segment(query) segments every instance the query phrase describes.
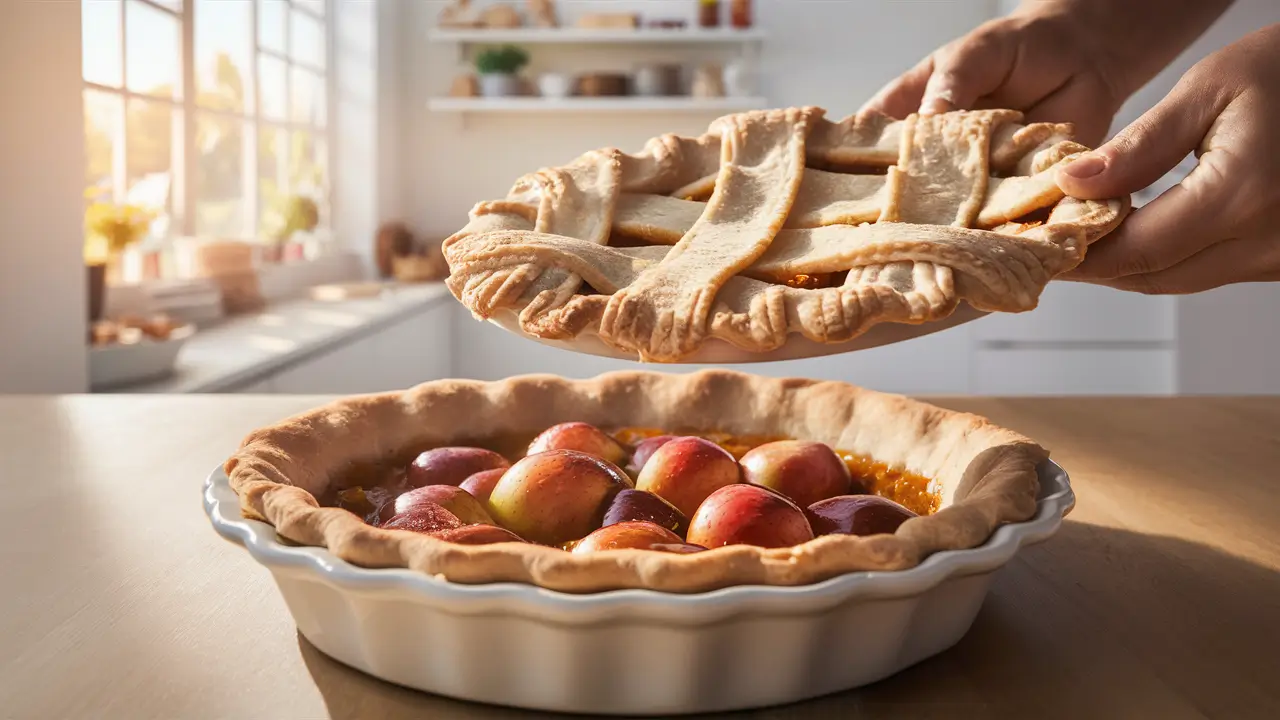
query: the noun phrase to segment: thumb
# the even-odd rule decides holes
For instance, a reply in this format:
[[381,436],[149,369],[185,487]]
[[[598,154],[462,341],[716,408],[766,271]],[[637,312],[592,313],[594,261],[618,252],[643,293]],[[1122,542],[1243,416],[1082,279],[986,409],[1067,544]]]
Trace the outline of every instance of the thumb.
[[1196,151],[1221,109],[1220,104],[1203,89],[1184,78],[1165,98],[1098,149],[1084,154],[1062,167],[1057,174],[1057,183],[1067,195],[1082,199],[1106,199],[1130,194],[1146,188],[1172,169],[1190,153]]

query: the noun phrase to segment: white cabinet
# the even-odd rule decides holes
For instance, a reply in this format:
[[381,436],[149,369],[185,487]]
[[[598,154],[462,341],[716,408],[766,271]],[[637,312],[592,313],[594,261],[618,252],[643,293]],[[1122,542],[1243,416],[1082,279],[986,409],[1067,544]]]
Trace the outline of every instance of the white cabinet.
[[452,363],[452,304],[440,303],[421,314],[401,321],[372,337],[372,347],[375,358],[376,375],[371,379],[377,390],[403,389],[425,381],[449,377]]
[[969,391],[970,360],[970,333],[966,324],[957,327],[886,346],[810,359],[738,366],[742,370],[771,376],[807,378],[842,381],[881,391],[908,394],[962,394]]
[[311,357],[276,373],[271,379],[275,392],[287,394],[352,394],[371,391],[371,383],[376,378],[375,359],[369,338],[362,338]]
[[236,387],[232,392],[239,394],[271,394],[276,392],[274,384],[274,379],[271,377],[266,377],[254,382]]
[[1175,381],[1174,353],[1170,350],[1138,350],[1058,347],[1053,349],[1038,349],[976,350],[974,357],[974,371],[971,393],[983,395],[1158,395],[1172,393]]
[[1106,343],[1130,344],[1139,343],[1171,342],[1176,336],[1174,298],[1149,296],[1124,292],[1105,287],[1074,282],[1056,281],[1047,286],[1036,309],[1025,313],[996,313],[971,323],[973,335],[980,345],[990,345],[1053,342]]
[[267,375],[235,388],[236,393],[329,394],[356,394],[404,389],[425,381],[449,377],[452,358],[451,325],[451,306],[447,303],[436,303],[419,312],[369,332],[351,337]]
[[973,338],[971,393],[994,395],[1027,395],[1166,394],[1174,392],[1176,384],[1174,340],[1176,336],[1176,307],[1172,298],[1145,296],[1087,284],[1053,281],[1046,289],[1036,310],[1017,314],[993,314],[970,324]]

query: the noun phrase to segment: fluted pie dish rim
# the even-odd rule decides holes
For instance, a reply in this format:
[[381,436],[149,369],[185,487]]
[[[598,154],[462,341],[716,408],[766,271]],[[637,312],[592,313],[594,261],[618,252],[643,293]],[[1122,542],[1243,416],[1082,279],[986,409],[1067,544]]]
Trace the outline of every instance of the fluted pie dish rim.
[[475,584],[455,583],[412,570],[400,568],[365,568],[345,561],[323,547],[301,546],[282,539],[268,522],[244,518],[223,466],[212,469],[201,490],[204,509],[215,531],[226,540],[245,549],[254,560],[274,571],[315,579],[349,593],[406,595],[462,615],[520,612],[542,620],[563,623],[596,622],[639,613],[641,617],[692,625],[719,620],[743,611],[773,609],[782,612],[799,612],[829,607],[855,600],[888,600],[918,596],[955,577],[994,571],[1012,559],[1021,548],[1046,540],[1056,532],[1077,503],[1067,470],[1050,458],[1036,467],[1041,484],[1036,513],[1029,519],[999,527],[986,542],[973,548],[937,552],[910,569],[891,571],[855,571],[803,586],[738,585],[695,593],[673,593],[635,588],[571,594],[516,581]]
[[[1037,467],[1049,454],[1032,440],[980,417],[838,382],[769,378],[721,369],[678,375],[648,372],[613,372],[582,381],[535,374],[493,382],[449,380],[425,383],[407,391],[342,399],[252,432],[224,467],[246,517],[267,522],[292,543],[324,547],[352,564],[374,568],[408,568],[460,584],[523,582],[558,592],[591,593],[629,588],[694,594],[739,585],[804,586],[853,571],[899,571],[918,565],[934,553],[979,547],[1001,526],[1027,520],[1036,512]],[[771,548],[737,544],[689,554],[624,549],[582,554],[531,544],[460,545],[415,532],[374,527],[346,509],[320,507],[317,499],[350,463],[377,462],[407,451],[491,435],[538,431],[570,419],[619,426],[669,427],[675,423],[732,433],[795,437],[841,447],[938,481],[943,509],[905,521],[893,534],[822,536],[795,546]]]

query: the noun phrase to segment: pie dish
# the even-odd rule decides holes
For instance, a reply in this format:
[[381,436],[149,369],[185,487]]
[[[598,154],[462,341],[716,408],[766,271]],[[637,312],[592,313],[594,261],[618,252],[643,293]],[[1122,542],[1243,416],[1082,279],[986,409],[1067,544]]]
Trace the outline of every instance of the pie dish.
[[[853,571],[908,569],[935,553],[981,546],[1000,525],[1028,520],[1036,510],[1037,469],[1048,453],[1032,440],[980,418],[841,383],[769,378],[722,370],[707,370],[685,375],[622,371],[579,382],[550,376],[525,376],[492,383],[456,380],[429,382],[409,391],[345,399],[252,433],[224,468],[246,517],[270,523],[282,537],[300,545],[324,547],[347,562],[369,568],[410,568],[455,584],[521,582],[560,592],[587,593],[633,588],[673,593],[696,593],[743,585],[807,585]],[[530,455],[501,473],[486,507],[522,538],[476,546],[442,539],[431,528],[377,527],[346,508],[322,506],[319,500],[356,485],[377,485],[386,468],[401,468],[425,449],[450,445],[483,445],[499,438],[529,438],[557,424],[571,421],[600,427],[711,431],[728,438],[789,438],[841,449],[860,462],[931,481],[936,503],[886,533],[812,535],[810,513],[799,517],[806,531],[791,544],[748,541],[708,542],[694,553],[628,549],[581,553],[550,545],[577,541],[600,526],[600,513],[627,484],[627,478],[604,481],[613,491],[595,498],[582,514],[588,524],[559,525],[582,496],[601,487],[577,469],[551,468],[577,484],[550,485],[516,469],[555,453],[592,456],[563,449]],[[689,540],[713,493],[682,501],[653,485],[652,489],[690,516]],[[715,492],[742,493],[733,456],[733,479],[718,484]],[[530,499],[540,486],[554,500],[541,506]],[[783,495],[751,486],[756,501],[773,502],[763,495]],[[499,491],[513,482],[507,493],[516,499],[500,503]],[[648,465],[640,471],[639,488],[644,489]],[[668,447],[664,445],[648,460],[651,466]]]
[[467,225],[444,242],[451,291],[473,314],[534,338],[563,345],[605,346],[617,354],[647,361],[689,362],[709,343],[725,343],[747,353],[770,354],[800,336],[815,355],[823,344],[844,343],[882,322],[921,324],[948,317],[962,301],[981,311],[1019,312],[1033,309],[1047,281],[1081,263],[1089,244],[1116,228],[1129,209],[1129,197],[1098,201],[1067,198],[1053,179],[1056,168],[1089,148],[1072,141],[1070,124],[1021,123],[1022,114],[1009,110],[962,111],[897,119],[865,113],[829,122],[821,109],[808,107],[742,113],[721,117],[700,137],[663,135],[634,155],[609,148],[588,153],[565,166],[540,170],[518,180],[505,199],[476,204]]
[[[593,715],[666,715],[746,709],[806,699],[875,682],[947,649],[964,637],[982,605],[994,573],[1024,547],[1051,537],[1075,503],[1066,472],[1046,459],[1028,476],[1019,468],[1001,476],[983,470],[1044,456],[1024,438],[975,418],[835,383],[757,378],[725,370],[682,376],[624,372],[582,382],[537,375],[496,383],[440,381],[407,392],[345,400],[253,433],[233,460],[212,471],[203,489],[204,507],[215,530],[269,569],[302,636],[322,652],[352,667],[397,684],[455,698],[532,709]],[[800,585],[738,584],[698,593],[639,588],[584,592],[566,565],[559,565],[561,592],[527,582],[465,582],[466,578],[428,574],[442,568],[431,547],[445,542],[412,533],[371,528],[343,509],[323,508],[301,488],[319,489],[332,469],[343,475],[371,456],[396,455],[400,443],[473,442],[466,434],[526,428],[531,432],[570,419],[672,427],[671,405],[679,402],[686,421],[750,436],[772,426],[805,437],[836,437],[832,442],[938,471],[941,510],[898,532],[918,535],[930,520],[961,517],[970,535],[904,569],[855,571]],[[618,550],[594,558],[689,557],[643,550]],[[517,554],[506,577],[525,578],[530,572]],[[520,543],[458,548],[502,552]],[[382,546],[383,537],[398,533],[416,539]],[[734,547],[701,552],[703,557],[736,555]],[[582,559],[581,555],[543,547],[558,557]],[[1023,508],[1023,491],[1035,490],[1031,508]],[[294,482],[294,488],[275,487],[267,477]]]

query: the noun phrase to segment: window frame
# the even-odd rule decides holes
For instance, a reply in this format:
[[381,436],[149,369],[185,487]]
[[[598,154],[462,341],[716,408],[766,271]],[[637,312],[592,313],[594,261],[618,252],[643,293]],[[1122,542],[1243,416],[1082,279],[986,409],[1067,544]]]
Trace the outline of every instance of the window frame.
[[[336,154],[335,109],[336,69],[334,0],[275,0],[285,5],[285,52],[262,46],[259,28],[260,0],[246,0],[250,10],[251,53],[247,70],[252,88],[252,105],[239,112],[203,107],[197,102],[195,40],[196,17],[195,0],[184,0],[179,10],[156,0],[119,0],[120,87],[89,81],[82,76],[82,89],[120,98],[114,121],[120,132],[113,140],[111,198],[114,203],[125,203],[129,188],[128,119],[130,103],[142,101],[167,105],[172,113],[175,137],[170,158],[170,183],[167,209],[169,220],[166,236],[157,238],[166,244],[179,237],[196,237],[196,211],[200,190],[196,187],[197,127],[200,117],[215,117],[242,123],[242,186],[245,197],[241,231],[244,239],[262,242],[261,176],[258,149],[263,131],[284,131],[286,139],[301,131],[309,133],[314,142],[323,142],[323,153],[316,156],[324,165],[324,182],[318,202],[322,210],[322,225],[332,228],[335,202],[333,171]],[[178,87],[181,98],[164,97],[128,89],[128,54],[129,43],[128,8],[130,2],[142,4],[175,18],[179,25]],[[297,121],[291,116],[295,67],[319,76],[324,90],[324,124]],[[263,117],[259,60],[263,54],[285,63],[285,112],[283,120]],[[302,13],[319,23],[325,42],[323,68],[294,58],[292,13]],[[291,141],[283,144],[277,174],[283,193],[293,192],[289,170]],[[316,12],[314,3],[319,2],[322,11]]]

